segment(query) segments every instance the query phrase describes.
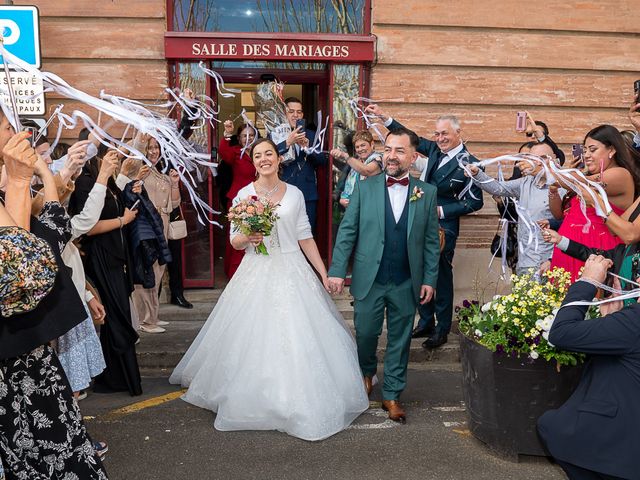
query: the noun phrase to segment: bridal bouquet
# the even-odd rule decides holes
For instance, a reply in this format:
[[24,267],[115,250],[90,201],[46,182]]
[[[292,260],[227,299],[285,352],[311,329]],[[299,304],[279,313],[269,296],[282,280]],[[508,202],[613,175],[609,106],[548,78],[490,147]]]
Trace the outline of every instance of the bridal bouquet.
[[525,355],[534,360],[541,357],[548,361],[555,360],[558,365],[575,365],[583,359],[582,355],[556,349],[548,340],[548,334],[557,312],[571,283],[571,274],[560,268],[555,268],[542,274],[539,280],[530,275],[511,276],[512,292],[506,295],[497,295],[489,302],[482,304],[477,301],[464,301],[462,305],[456,308],[460,331],[493,352],[518,357]]
[[[272,204],[265,198],[260,198],[254,195],[240,201],[230,209],[227,217],[234,229],[245,235],[260,233],[265,236],[269,236],[278,217],[275,211],[277,206]],[[267,249],[263,242],[254,248],[256,253],[268,255]]]

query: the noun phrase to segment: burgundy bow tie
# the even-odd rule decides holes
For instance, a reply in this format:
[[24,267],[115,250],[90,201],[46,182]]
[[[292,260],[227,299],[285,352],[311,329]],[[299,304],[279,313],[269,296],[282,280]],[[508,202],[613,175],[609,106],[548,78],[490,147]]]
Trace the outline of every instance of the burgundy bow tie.
[[396,184],[398,184],[404,186],[408,186],[409,184],[409,178],[405,177],[401,179],[396,179],[392,177],[388,177],[386,183],[387,187],[390,187]]

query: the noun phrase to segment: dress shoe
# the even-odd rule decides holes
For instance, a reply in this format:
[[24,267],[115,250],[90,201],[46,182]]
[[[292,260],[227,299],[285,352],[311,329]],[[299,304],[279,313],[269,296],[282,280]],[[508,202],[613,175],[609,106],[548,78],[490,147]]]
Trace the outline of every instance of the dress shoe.
[[193,308],[193,304],[188,301],[182,295],[180,296],[172,296],[171,299],[170,303],[186,309],[191,309]]
[[387,411],[390,420],[405,424],[406,422],[406,413],[397,400],[382,400],[382,406],[383,410]]
[[422,347],[426,349],[434,349],[446,344],[448,339],[446,334],[442,335],[437,335],[437,334],[430,337],[424,342],[423,341]]
[[365,376],[364,379],[364,384],[367,395],[368,397],[371,394],[373,386],[372,377]]
[[417,327],[413,329],[412,334],[412,338],[420,338],[429,337],[435,334],[435,327],[431,326],[426,326],[428,327]]
[[171,323],[169,322],[160,320],[157,322],[157,326],[164,327],[169,325]]

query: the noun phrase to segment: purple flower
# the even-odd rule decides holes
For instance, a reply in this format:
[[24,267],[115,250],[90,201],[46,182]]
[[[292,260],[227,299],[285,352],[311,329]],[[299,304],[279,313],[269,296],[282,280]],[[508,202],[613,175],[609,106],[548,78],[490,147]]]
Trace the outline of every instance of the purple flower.
[[467,300],[465,299],[462,304],[463,308],[467,308],[471,307],[472,304]]
[[499,354],[503,354],[504,352],[504,346],[501,344],[497,344],[495,353]]
[[455,310],[455,313],[459,313],[461,309],[461,307],[460,306],[456,306],[454,310]]

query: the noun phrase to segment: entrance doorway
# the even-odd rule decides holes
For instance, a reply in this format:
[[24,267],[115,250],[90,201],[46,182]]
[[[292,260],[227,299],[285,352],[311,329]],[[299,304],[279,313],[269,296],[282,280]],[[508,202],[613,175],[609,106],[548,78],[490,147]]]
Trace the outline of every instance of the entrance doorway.
[[[215,82],[210,78],[207,88],[220,110],[218,116],[219,121],[233,120],[235,129],[245,122],[239,114],[244,110],[246,116],[255,126],[263,138],[266,134],[266,130],[258,114],[255,98],[256,90],[260,84],[274,79],[285,84],[282,99],[292,96],[301,99],[308,129],[323,128],[316,121],[317,112],[321,111],[324,120],[329,114],[328,89],[329,89],[328,69],[306,70],[302,71],[243,69],[218,69],[224,80],[226,87],[241,91],[233,97],[226,98],[217,94]],[[219,175],[210,178],[210,187],[206,193],[210,205],[221,213],[216,219],[224,227],[204,226],[209,229],[209,235],[200,235],[201,240],[192,241],[187,252],[185,248],[185,287],[206,287],[223,288],[227,282],[223,267],[229,229],[225,216],[229,201],[226,197],[230,184],[229,169],[220,166]],[[327,259],[331,234],[330,202],[331,188],[330,169],[328,166],[317,169],[317,178],[319,196],[316,240],[323,258]],[[223,136],[222,122],[216,128],[209,131],[209,143],[215,154]],[[189,251],[197,252],[197,257],[191,257]],[[190,272],[198,273],[192,277]],[[222,159],[218,155],[218,163]]]

